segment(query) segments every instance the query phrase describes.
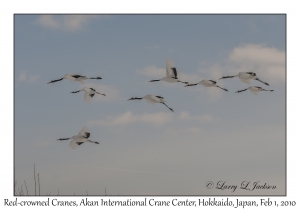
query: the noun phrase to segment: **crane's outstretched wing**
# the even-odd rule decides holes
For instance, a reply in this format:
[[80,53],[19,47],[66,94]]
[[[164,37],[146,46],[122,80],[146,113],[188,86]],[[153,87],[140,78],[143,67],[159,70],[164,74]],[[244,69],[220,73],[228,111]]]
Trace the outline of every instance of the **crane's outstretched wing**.
[[162,98],[164,97],[151,95],[150,97],[153,101],[153,103],[157,103],[164,102],[166,101]]
[[245,80],[249,79],[250,76],[251,75],[246,72],[240,72],[239,74],[239,78],[242,79],[247,79]]
[[238,75],[239,78],[243,83],[250,84],[250,75],[246,72],[240,72]]
[[72,81],[78,81],[82,84],[84,85],[84,83],[85,85],[84,80],[80,80],[80,79],[85,77],[84,76],[75,74],[76,75],[67,75],[67,78]]
[[86,92],[84,94],[84,101],[87,103],[89,103],[94,94],[92,94],[92,97],[90,93]]
[[71,75],[67,74],[69,75],[65,75],[66,78],[71,81],[76,81],[74,80],[78,77],[75,77],[80,75]]
[[84,86],[83,91],[86,92],[90,92],[92,90],[88,87]]
[[[156,102],[153,98],[152,96],[154,96],[149,94],[140,99],[145,99],[147,102],[148,103],[153,104],[157,103]],[[137,98],[139,99],[141,98]]]
[[90,134],[89,130],[84,126],[78,134],[80,136],[84,137],[85,138],[89,138]]
[[81,140],[75,139],[73,140],[69,143],[69,147],[73,149],[76,149],[77,147],[78,146],[84,143],[84,142],[79,141]]
[[156,103],[154,99],[150,98],[151,99],[146,99],[147,103],[152,104],[152,105]]
[[164,99],[164,98],[160,96],[156,96],[157,98]]
[[174,67],[172,68],[171,68],[173,72],[174,77],[177,78],[177,71],[175,67]]
[[166,77],[175,77],[174,72],[172,68],[175,68],[174,64],[168,57],[166,60]]

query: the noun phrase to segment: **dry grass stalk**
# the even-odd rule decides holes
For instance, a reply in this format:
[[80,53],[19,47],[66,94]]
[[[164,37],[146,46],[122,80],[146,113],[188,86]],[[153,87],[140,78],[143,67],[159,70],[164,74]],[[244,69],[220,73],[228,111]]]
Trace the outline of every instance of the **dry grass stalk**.
[[36,195],[36,181],[35,168],[35,162],[34,164],[34,176],[35,190],[35,197]]
[[25,180],[24,181],[27,193],[27,197],[28,195],[28,191],[27,186]]
[[39,177],[39,173],[37,174],[38,176],[38,181],[39,193],[39,197],[40,195],[40,184]]

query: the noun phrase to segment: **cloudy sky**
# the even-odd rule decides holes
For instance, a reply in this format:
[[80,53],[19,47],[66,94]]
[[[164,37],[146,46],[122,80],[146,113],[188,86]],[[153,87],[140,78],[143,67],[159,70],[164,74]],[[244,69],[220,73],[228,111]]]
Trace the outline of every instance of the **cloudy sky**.
[[[112,195],[285,195],[285,60],[286,46],[285,15],[14,15],[14,27],[15,141],[15,180],[20,183],[27,179],[29,193],[33,193],[33,163],[40,176],[41,194],[56,193],[59,189],[60,195],[85,195],[87,190],[90,195],[103,195],[105,190]],[[201,86],[185,87],[180,83],[171,84],[164,82],[148,83],[152,79],[159,79],[165,76],[166,57],[173,61],[178,71],[179,79],[193,83],[206,79],[218,80],[222,76],[234,75],[242,71],[253,71],[264,81],[268,82],[270,86],[252,80],[251,85],[274,90],[274,92],[261,92],[256,96],[248,92],[234,93],[249,86],[236,78],[218,81],[219,85],[230,91]],[[65,80],[51,84],[47,82],[73,72],[91,77],[101,76],[104,80],[90,80],[84,85],[94,88],[107,96],[95,96],[88,105],[83,101],[83,93],[69,94],[84,87],[82,84]],[[244,180],[277,186],[275,190],[259,190],[249,191],[238,189],[233,193],[229,190],[207,189],[206,182],[226,181],[226,185],[240,185]],[[73,151],[67,141],[61,142],[55,139],[70,137],[77,134],[84,125],[91,131],[90,140],[99,141],[99,145],[85,143]],[[132,97],[141,97],[147,94],[153,94],[163,96],[174,113],[161,104],[150,105],[145,101],[126,101]]]

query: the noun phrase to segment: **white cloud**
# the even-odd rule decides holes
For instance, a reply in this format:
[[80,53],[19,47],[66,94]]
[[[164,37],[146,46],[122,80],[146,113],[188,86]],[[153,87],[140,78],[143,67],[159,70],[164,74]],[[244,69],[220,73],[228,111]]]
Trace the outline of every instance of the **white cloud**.
[[171,134],[175,136],[181,135],[183,135],[181,134],[186,135],[186,133],[193,134],[198,134],[203,132],[201,128],[197,127],[180,128],[176,128],[170,127],[168,128],[167,128],[165,133],[168,135]]
[[[201,75],[203,75],[205,76],[201,79],[200,80],[204,79],[205,80],[215,80],[220,87],[223,87],[222,81],[217,80],[222,77],[223,65],[216,63],[215,64],[211,64],[207,65],[204,67],[199,68],[198,71]],[[222,94],[224,94],[224,91],[216,87],[205,87],[201,85],[199,85],[201,89],[201,92],[209,98],[209,100],[214,101],[215,101],[221,98]],[[200,100],[202,99],[200,98],[199,98]]]
[[123,114],[116,116],[110,116],[105,119],[106,120],[100,120],[90,121],[87,123],[91,125],[106,126],[111,126],[126,125],[134,123],[149,123],[155,125],[161,125],[171,121],[171,120],[173,116],[171,113],[157,112],[159,113],[145,113],[140,115],[136,115],[131,112],[132,111],[128,111]]
[[197,120],[203,122],[212,122],[216,120],[212,117],[212,116],[208,114],[204,115],[192,115],[188,112],[186,111],[182,111],[179,115],[179,117],[178,118],[182,120]]
[[60,25],[58,21],[54,19],[54,16],[52,15],[42,15],[37,19],[37,23],[38,23],[42,26],[49,28],[59,28]]
[[[106,95],[107,96],[96,95],[93,97],[93,101],[100,102],[107,102],[116,100],[120,98],[119,94],[119,90],[114,86],[112,85],[96,84],[90,83],[86,83],[84,86],[93,88],[98,92]],[[83,85],[82,87],[83,89]]]
[[[225,91],[220,89],[221,88],[213,87],[202,87],[203,89],[204,94],[208,97],[209,101],[216,101],[221,98],[222,94],[226,94],[226,92]],[[202,100],[204,99],[200,97],[199,99]],[[221,87],[224,85],[220,85]]]
[[248,45],[244,45],[234,48],[232,52],[231,52],[229,56],[229,60],[234,62],[236,63],[240,63],[261,64],[284,64],[285,62],[285,53],[276,49],[277,48],[270,48],[260,44],[246,44]]
[[53,139],[54,139],[56,138],[51,138],[43,136],[38,136],[33,144],[34,147],[43,148],[49,147],[49,146],[53,144]]
[[21,72],[19,76],[19,81],[25,81],[26,79],[26,72]]
[[247,45],[242,45],[233,49],[233,50],[229,55],[228,59],[230,66],[237,70],[236,73],[239,71],[253,71],[258,73],[258,76],[267,81],[276,82],[285,82],[285,52],[277,49],[260,44],[245,44]]
[[201,69],[199,69],[199,72],[205,75],[205,79],[211,79],[215,80],[219,79],[222,75],[222,71],[224,67],[222,66],[224,65],[216,63],[211,65],[210,64],[207,68]]
[[105,17],[105,15],[41,15],[37,20],[36,22],[40,25],[47,28],[53,29],[57,29],[67,31],[77,31],[79,30],[91,20],[96,18],[99,17]]
[[189,127],[191,128],[182,129],[181,132],[193,133],[198,134],[196,133],[201,133],[202,131],[200,128],[196,127]]
[[178,72],[178,77],[180,80],[180,81],[192,83],[196,83],[200,81],[201,79],[201,77],[197,74],[187,74],[180,72]]
[[156,44],[156,45],[146,47],[146,49],[152,50],[153,49],[159,49],[160,47],[160,46]]
[[[226,88],[226,82],[223,80],[217,80],[223,76],[235,75],[239,72],[244,72],[251,71],[256,72],[260,79],[271,84],[285,81],[285,52],[272,47],[268,47],[262,44],[245,44],[235,48],[229,53],[227,58],[223,61],[214,63],[202,63],[198,70],[198,71],[202,77],[201,79],[198,75],[198,79],[194,74],[189,82],[191,83],[195,83],[203,79],[209,79],[216,80],[220,87]],[[194,88],[190,88],[187,90],[194,91],[198,91],[208,96],[210,100],[215,101],[219,99],[222,95],[226,93],[218,88],[213,87],[207,88],[200,86],[202,87]],[[198,99],[201,100],[202,96],[199,96]]]
[[39,77],[38,75],[31,75],[33,76],[29,76],[29,82],[32,83],[36,81]]
[[[216,101],[221,98],[222,94],[224,94],[225,91],[220,89],[216,87],[205,87],[201,85],[197,85],[197,86],[188,87],[184,87],[189,91],[194,91],[200,93],[195,96],[199,101],[203,101],[204,96],[206,101]],[[220,87],[224,87],[222,86],[224,85],[220,84],[219,83]],[[224,88],[226,88],[225,86]]]
[[31,83],[35,82],[39,77],[38,75],[29,75],[24,71],[22,72],[20,72],[18,79],[19,81]]
[[252,71],[257,73],[259,77],[263,80],[274,82],[285,82],[285,52],[272,47],[268,47],[262,44],[245,44],[234,48],[228,55],[228,56],[224,61],[218,62],[211,64],[202,64],[199,68],[198,72],[206,78],[203,79],[212,79],[216,80],[223,76],[232,75],[236,74],[239,72]]
[[144,75],[151,77],[153,77],[155,79],[159,79],[164,77],[165,75],[166,77],[166,72],[165,68],[159,68],[154,65],[151,65],[139,70],[136,70],[136,73]]

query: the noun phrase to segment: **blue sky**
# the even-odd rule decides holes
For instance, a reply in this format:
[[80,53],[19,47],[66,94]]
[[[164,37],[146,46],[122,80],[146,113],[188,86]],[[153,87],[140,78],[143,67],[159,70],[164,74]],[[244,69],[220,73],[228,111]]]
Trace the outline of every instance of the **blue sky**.
[[[87,15],[66,16],[62,15],[15,15],[14,29],[15,33],[15,69],[14,73],[15,89],[15,179],[20,182],[31,179],[34,161],[42,179],[42,193],[55,192],[59,189],[63,195],[85,194],[87,189],[89,194],[103,195],[105,186],[110,194],[131,195],[229,195],[229,191],[208,190],[204,187],[207,181],[227,180],[228,184],[237,184],[245,180],[266,182],[277,186],[277,190],[253,192],[237,191],[235,195],[268,194],[283,195],[285,190],[285,16],[280,15]],[[261,92],[256,96],[247,91],[239,94],[234,92],[249,86],[236,78],[218,81],[221,87],[227,88],[229,92],[201,86],[185,87],[181,84],[168,84],[162,81],[150,84],[149,80],[162,78],[165,74],[165,58],[170,58],[174,63],[179,73],[179,79],[193,83],[206,79],[218,79],[223,76],[234,75],[241,71],[255,71],[263,81],[269,82],[270,87],[253,80],[251,84],[276,91],[272,92]],[[78,83],[63,80],[53,84],[46,84],[51,80],[60,78],[68,73],[76,73],[88,76],[101,76],[103,80],[86,82],[86,86],[93,87],[108,96],[95,96],[89,105],[84,102],[82,93],[74,94],[69,93],[84,87]],[[99,141],[100,145],[84,144],[75,150],[70,149],[67,142],[56,142],[58,138],[73,136],[79,132],[84,125],[90,130],[92,140]],[[165,97],[167,105],[174,109],[174,114],[162,105],[158,104],[152,106],[144,101],[126,101],[132,97],[141,97],[147,94],[153,94]]]

